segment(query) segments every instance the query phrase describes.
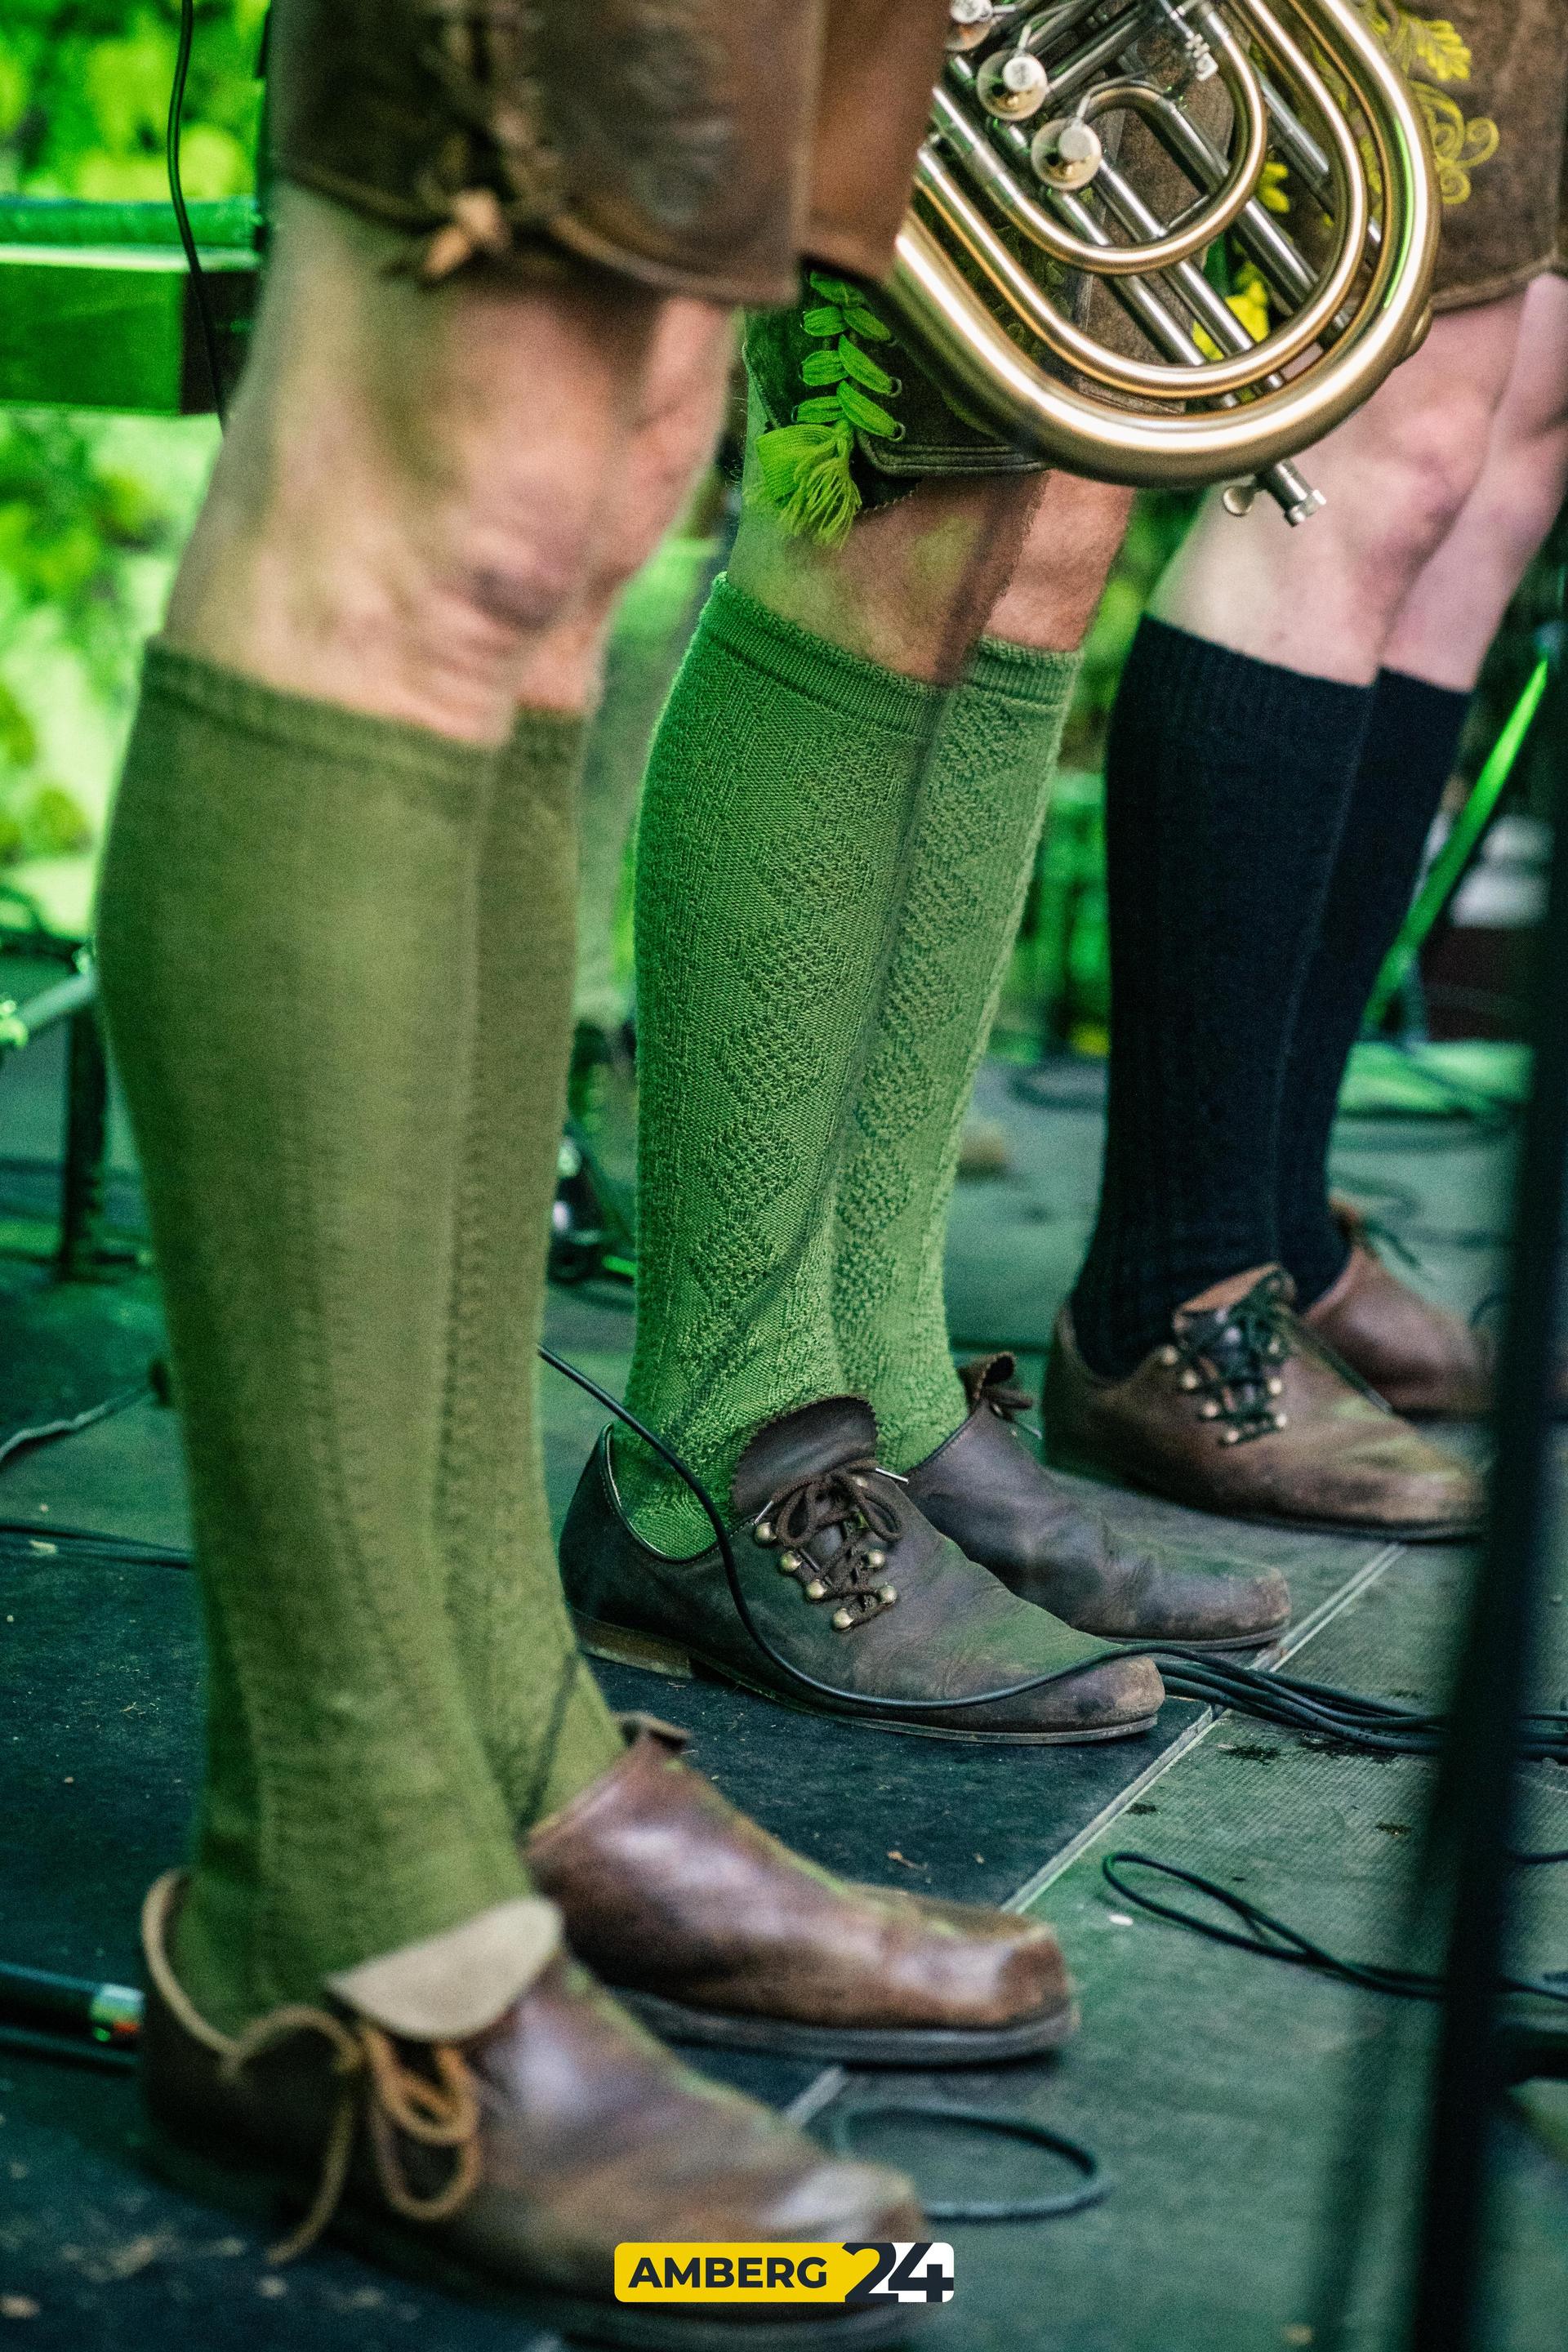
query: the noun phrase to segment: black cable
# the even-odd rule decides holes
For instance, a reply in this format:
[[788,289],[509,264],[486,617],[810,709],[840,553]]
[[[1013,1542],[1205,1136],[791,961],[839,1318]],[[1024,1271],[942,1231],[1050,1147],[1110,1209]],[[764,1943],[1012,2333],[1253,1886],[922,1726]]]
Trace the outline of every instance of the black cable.
[[[1167,1644],[1125,1644],[1111,1655],[1149,1655],[1158,1664],[1170,1695],[1319,1737],[1325,1742],[1373,1752],[1430,1756],[1440,1748],[1446,1726],[1444,1716],[1320,1684],[1238,1665],[1226,1658]],[[710,1492],[676,1451],[598,1383],[546,1346],[540,1346],[542,1360],[592,1397],[647,1445],[692,1493],[710,1525],[731,1596],[742,1626],[763,1654],[794,1683],[855,1712],[914,1716],[1003,1703],[1058,1682],[1077,1669],[1036,1677],[995,1690],[937,1699],[874,1698],[820,1681],[780,1652],[755,1621],[743,1591],[729,1530]],[[1521,1719],[1519,1753],[1524,1758],[1568,1762],[1568,1712],[1542,1710]]]
[[118,2073],[133,2072],[138,2063],[133,2051],[0,2023],[0,2052]]
[[221,426],[226,424],[226,403],[219,358],[216,323],[211,308],[209,289],[194,235],[183,187],[180,150],[184,100],[195,35],[195,0],[181,0],[181,13],[174,78],[166,124],[165,160],[170,197],[193,289],[215,407]]
[[745,1631],[764,1656],[795,1684],[842,1706],[884,1718],[892,1714],[918,1717],[1003,1703],[1052,1685],[1078,1669],[1067,1668],[994,1690],[942,1698],[872,1697],[826,1683],[796,1664],[776,1648],[753,1617],[742,1589],[729,1530],[709,1490],[674,1449],[595,1381],[542,1344],[539,1351],[543,1360],[593,1397],[645,1443],[680,1479],[702,1508],[711,1526],[733,1604]]
[[[1300,1967],[1352,1986],[1401,1998],[1436,2001],[1444,1997],[1445,1979],[1432,1972],[1342,1958],[1242,1895],[1197,1873],[1131,1850],[1120,1850],[1102,1860],[1102,1874],[1120,1896],[1142,1910],[1190,1929],[1210,1940]],[[1131,1866],[1147,1870],[1189,1887],[1206,1900],[1224,1907],[1240,1923],[1243,1933],[1139,1890],[1119,1874]],[[1568,2006],[1568,1986],[1549,1979],[1501,1976],[1497,1980],[1501,1990]]]
[[[1245,1664],[1224,1656],[1166,1643],[1121,1645],[1110,1656],[1149,1656],[1157,1664],[1169,1696],[1300,1734],[1307,1742],[1371,1753],[1431,1756],[1439,1750],[1447,1729],[1445,1715]],[[737,1616],[760,1652],[792,1682],[853,1712],[911,1717],[1001,1704],[1047,1686],[1080,1669],[1068,1668],[993,1690],[930,1699],[872,1697],[820,1680],[779,1651],[755,1620],[743,1591],[730,1531],[711,1493],[679,1453],[600,1384],[544,1344],[539,1356],[637,1436],[677,1475],[695,1498],[710,1523]],[[23,1449],[73,1435],[157,1392],[146,1383],[122,1391],[74,1417],[16,1432],[0,1444],[0,1468]],[[1568,1711],[1541,1710],[1525,1713],[1519,1724],[1518,1752],[1521,1759],[1568,1762]],[[82,1538],[111,1558],[144,1563],[165,1555],[106,1538]]]
[[929,2221],[939,2222],[1000,2222],[1059,2218],[1100,2202],[1110,2186],[1094,2153],[1070,2138],[1028,2118],[937,2102],[878,2101],[831,2110],[827,2121],[827,2139],[835,2153],[853,2159],[862,2155],[854,2126],[882,2118],[963,2126],[992,2135],[1019,2139],[1063,2158],[1081,2177],[1079,2186],[1069,2190],[1029,2198],[978,2200],[942,2200],[921,2195],[920,2203]]
[[126,1390],[73,1417],[60,1419],[44,1424],[18,1429],[0,1443],[0,1469],[22,1452],[76,1434],[153,1395],[153,1390],[145,1382]]

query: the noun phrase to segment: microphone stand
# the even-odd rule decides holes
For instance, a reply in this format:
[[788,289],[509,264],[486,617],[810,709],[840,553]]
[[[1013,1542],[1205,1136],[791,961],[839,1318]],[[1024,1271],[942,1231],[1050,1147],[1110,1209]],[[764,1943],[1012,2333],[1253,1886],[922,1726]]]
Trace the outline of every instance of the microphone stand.
[[1497,1444],[1487,1537],[1473,1589],[1435,1808],[1431,1854],[1447,1874],[1446,1994],[1431,2081],[1416,2272],[1406,2341],[1411,2352],[1479,2352],[1490,2167],[1498,2103],[1509,2082],[1560,2068],[1562,2036],[1500,2030],[1498,1985],[1508,1957],[1518,1806],[1516,1735],[1525,1707],[1554,1523],[1554,1435],[1564,1212],[1568,1202],[1568,755],[1559,671],[1551,712],[1559,746],[1553,810],[1554,841],[1547,913],[1538,942],[1533,1011],[1533,1085],[1523,1129],[1508,1320],[1497,1381]]

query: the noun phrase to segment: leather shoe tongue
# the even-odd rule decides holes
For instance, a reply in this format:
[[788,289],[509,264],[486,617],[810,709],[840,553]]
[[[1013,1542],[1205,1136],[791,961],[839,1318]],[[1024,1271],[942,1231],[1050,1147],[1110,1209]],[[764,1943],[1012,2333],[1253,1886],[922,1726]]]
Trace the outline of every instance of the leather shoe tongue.
[[1219,1281],[1176,1309],[1176,1321],[1233,1307],[1266,1281],[1272,1279],[1278,1284],[1278,1294],[1287,1305],[1294,1302],[1295,1287],[1289,1276],[1277,1265],[1261,1265]]
[[875,1458],[878,1428],[870,1406],[858,1398],[843,1396],[820,1400],[763,1426],[746,1446],[734,1471],[731,1496],[736,1515],[748,1521],[774,1497],[811,1477],[850,1464]]

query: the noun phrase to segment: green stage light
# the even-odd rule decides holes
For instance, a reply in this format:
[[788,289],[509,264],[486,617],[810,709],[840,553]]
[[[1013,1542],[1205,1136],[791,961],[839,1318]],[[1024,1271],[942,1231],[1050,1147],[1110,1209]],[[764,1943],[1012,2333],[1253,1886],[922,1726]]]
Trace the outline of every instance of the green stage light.
[[[197,304],[171,206],[158,203],[95,204],[61,199],[0,198],[0,403],[178,415],[209,411],[213,405]],[[249,198],[189,207],[226,376],[231,383],[239,369],[258,281],[256,207]]]

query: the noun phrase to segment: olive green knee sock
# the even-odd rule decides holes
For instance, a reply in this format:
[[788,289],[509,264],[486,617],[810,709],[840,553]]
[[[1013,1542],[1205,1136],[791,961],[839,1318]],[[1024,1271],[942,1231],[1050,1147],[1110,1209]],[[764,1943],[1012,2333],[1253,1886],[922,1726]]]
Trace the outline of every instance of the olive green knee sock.
[[[639,1056],[638,1319],[628,1398],[635,1411],[684,1454],[724,1505],[736,1454],[759,1423],[846,1385],[834,1325],[834,1201],[852,1107],[890,952],[916,784],[944,698],[936,690],[859,660],[785,622],[721,579],[711,595],[660,724],[646,781],[638,845],[637,920]],[[710,1540],[707,1522],[689,1496],[626,1446],[623,1486],[643,1534],[668,1550],[700,1549]]]
[[965,679],[950,698],[920,794],[892,948],[837,1194],[833,1318],[847,1385],[870,1401],[878,1416],[883,1460],[900,1473],[913,1467],[958,1427],[967,1409],[950,1356],[943,1290],[943,1247],[963,1125],[1014,943],[1080,660],[1076,654],[1037,652],[989,638],[975,647]]
[[619,604],[606,652],[603,694],[589,733],[581,783],[581,866],[577,903],[577,954],[574,1008],[576,1019],[607,1031],[618,1028],[631,1008],[630,992],[617,968],[616,929],[623,880],[651,739],[717,559],[716,542],[676,533],[666,539],[627,588]]
[[471,1065],[478,879],[495,757],[406,727],[298,699],[154,645],[107,854],[100,919],[104,1004],[135,1128],[168,1313],[171,1355],[184,1422],[209,1657],[208,1760],[177,1957],[188,1990],[218,2026],[232,2027],[282,2001],[317,1997],[321,1975],[443,1931],[523,1891],[511,1809],[486,1756],[447,1624],[435,1517],[458,1182]]
[[526,1827],[597,1778],[624,1750],[616,1725],[578,1652],[559,1583],[545,1495],[536,1399],[546,1247],[563,1119],[573,991],[580,721],[542,710],[524,709],[498,770],[481,861],[479,906],[479,992],[475,1060],[459,1205],[439,1509],[452,1629],[490,1763],[520,1826]]

